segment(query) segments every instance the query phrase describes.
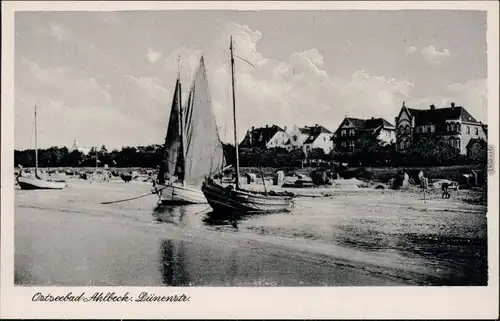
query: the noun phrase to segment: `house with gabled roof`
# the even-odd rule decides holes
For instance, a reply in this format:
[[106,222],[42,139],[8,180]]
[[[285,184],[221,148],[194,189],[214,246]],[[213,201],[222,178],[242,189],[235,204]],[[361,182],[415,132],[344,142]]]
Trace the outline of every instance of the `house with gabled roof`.
[[351,152],[355,151],[357,140],[364,135],[369,135],[374,136],[381,140],[383,144],[391,144],[396,142],[396,127],[383,118],[358,119],[360,118],[345,117],[342,122],[334,133],[333,141],[335,142],[336,149],[340,151],[346,151]]
[[285,146],[289,140],[289,137],[286,131],[286,125],[284,129],[276,125],[271,126],[267,125],[264,127],[257,128],[253,127],[249,130],[247,132],[239,147],[246,148],[260,147],[263,148],[285,148]]
[[467,152],[467,145],[471,139],[477,138],[486,140],[487,135],[486,126],[477,120],[462,106],[457,106],[452,102],[449,107],[437,108],[431,104],[429,109],[418,109],[408,108],[403,101],[402,107],[397,117],[395,118],[397,131],[396,138],[397,142],[396,149],[403,152],[413,143],[424,137],[436,137],[459,150],[464,156]]
[[327,155],[333,148],[331,139],[333,135],[333,133],[325,127],[318,124],[313,125],[315,126],[308,126],[300,127],[295,124],[288,133],[290,139],[286,146],[287,150],[302,149],[306,153],[311,150],[318,148],[321,148]]

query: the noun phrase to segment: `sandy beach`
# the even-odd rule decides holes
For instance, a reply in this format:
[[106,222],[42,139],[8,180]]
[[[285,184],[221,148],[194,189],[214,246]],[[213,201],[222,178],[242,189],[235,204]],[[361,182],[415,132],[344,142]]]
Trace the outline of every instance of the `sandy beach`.
[[423,201],[422,194],[402,191],[365,189],[353,190],[331,189],[331,197],[315,198],[302,197],[297,199],[291,212],[250,217],[238,222],[237,226],[207,221],[208,204],[177,207],[158,206],[154,195],[126,202],[105,205],[100,202],[124,199],[150,192],[151,184],[143,182],[124,183],[119,181],[95,183],[70,178],[66,189],[58,191],[15,191],[15,282],[19,285],[123,285],[146,286],[179,285],[241,286],[304,285],[346,286],[375,285],[483,285],[487,283],[486,206],[467,204],[458,200],[460,191],[449,199],[441,199],[439,192],[433,192]]

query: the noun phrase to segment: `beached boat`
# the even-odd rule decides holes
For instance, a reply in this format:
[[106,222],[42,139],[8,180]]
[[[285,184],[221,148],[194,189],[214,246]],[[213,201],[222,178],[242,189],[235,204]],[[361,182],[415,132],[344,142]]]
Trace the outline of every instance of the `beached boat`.
[[28,177],[18,176],[17,181],[21,189],[29,190],[40,189],[62,189],[66,186],[66,182],[62,181],[59,181],[49,180],[33,177]]
[[44,179],[38,176],[38,150],[37,141],[38,137],[37,132],[37,107],[35,104],[34,108],[35,124],[35,177],[28,177],[22,176],[22,170],[16,178],[16,180],[19,185],[21,189],[29,190],[42,189],[63,189],[66,185],[66,181],[58,180]]
[[232,96],[233,106],[234,135],[235,153],[235,186],[230,185],[224,186],[216,182],[212,177],[208,177],[204,182],[202,186],[202,191],[204,194],[213,210],[212,216],[231,219],[237,216],[249,214],[280,212],[289,210],[293,199],[293,195],[289,193],[277,193],[273,191],[265,192],[245,190],[240,187],[239,178],[239,163],[236,112],[234,78],[234,58],[232,36],[230,42],[231,64]]
[[224,163],[223,147],[219,135],[212,107],[206,71],[203,57],[201,57],[198,69],[197,68],[185,107],[181,106],[181,81],[178,75],[175,87],[167,132],[165,140],[164,157],[160,167],[157,179],[154,186],[163,204],[201,204],[208,203],[201,190],[201,186],[205,178],[221,170]]

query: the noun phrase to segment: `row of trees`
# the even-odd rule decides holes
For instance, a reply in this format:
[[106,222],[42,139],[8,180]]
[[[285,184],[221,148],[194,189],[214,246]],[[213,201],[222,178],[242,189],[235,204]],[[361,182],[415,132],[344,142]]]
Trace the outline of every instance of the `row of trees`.
[[[486,150],[469,157],[460,154],[457,149],[436,139],[425,139],[415,143],[404,153],[397,152],[394,145],[385,146],[375,137],[368,136],[358,139],[356,150],[352,152],[337,150],[327,154],[321,149],[310,150],[306,154],[301,149],[289,151],[282,149],[240,148],[240,165],[246,167],[254,166],[271,167],[300,167],[303,161],[314,160],[345,162],[353,166],[433,166],[454,165],[472,163],[485,163],[487,155]],[[111,167],[137,167],[154,168],[163,160],[163,150],[161,145],[151,145],[138,147],[125,147],[120,150],[108,151],[104,145],[100,149],[94,148],[87,155],[77,150],[70,151],[65,147],[54,147],[39,150],[39,167],[83,167],[96,166],[96,158],[99,166],[107,165]],[[15,165],[21,165],[27,167],[35,167],[35,150],[15,150]],[[224,150],[228,164],[234,164],[234,145],[224,145]]]

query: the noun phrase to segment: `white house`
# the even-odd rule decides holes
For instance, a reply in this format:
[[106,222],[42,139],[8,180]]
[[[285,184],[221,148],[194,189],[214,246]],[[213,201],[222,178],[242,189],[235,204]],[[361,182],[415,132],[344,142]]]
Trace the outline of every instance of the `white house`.
[[267,124],[266,127],[257,128],[253,127],[250,131],[249,129],[239,146],[243,148],[255,147],[276,148],[285,148],[286,144],[289,140],[289,136],[286,130],[276,125],[269,126]]
[[306,126],[301,128],[296,125],[294,125],[288,134],[290,138],[290,140],[286,145],[287,150],[302,149],[306,153],[310,150],[320,148],[327,154],[331,151],[333,147],[331,139],[333,135],[333,133],[324,127],[320,125],[316,124],[315,126]]
[[77,150],[86,155],[90,152],[93,147],[88,147],[78,146],[77,142],[75,139],[73,145],[70,149],[69,147],[69,152],[71,152],[75,150]]

